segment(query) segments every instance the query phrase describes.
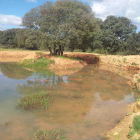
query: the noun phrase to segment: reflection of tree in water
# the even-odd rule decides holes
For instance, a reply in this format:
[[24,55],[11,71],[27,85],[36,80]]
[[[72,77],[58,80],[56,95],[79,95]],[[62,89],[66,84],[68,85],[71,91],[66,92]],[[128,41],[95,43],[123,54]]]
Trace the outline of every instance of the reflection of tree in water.
[[63,77],[56,76],[52,73],[49,73],[46,77],[44,74],[44,78],[41,78],[41,75],[38,75],[38,78],[36,78],[32,80],[28,80],[27,83],[21,84],[23,85],[19,84],[17,86],[17,92],[21,94],[30,94],[39,93],[43,91],[46,92],[49,90],[52,90],[53,91],[57,89],[54,87],[62,82],[64,82],[62,78]]
[[69,83],[68,89],[75,90],[89,94],[91,93],[92,94],[99,93],[100,96],[102,100],[107,101],[111,100],[120,101],[124,99],[124,97],[130,94],[131,94],[131,89],[127,84],[128,79],[125,78],[115,73],[108,71],[99,69],[97,66],[90,66],[86,67],[80,71],[79,71],[78,75],[76,74],[75,74],[69,78],[70,82],[71,80],[73,81]]
[[0,69],[3,74],[7,77],[13,79],[25,79],[32,75],[34,73],[32,72],[27,70],[20,66],[20,65],[12,63],[0,63]]

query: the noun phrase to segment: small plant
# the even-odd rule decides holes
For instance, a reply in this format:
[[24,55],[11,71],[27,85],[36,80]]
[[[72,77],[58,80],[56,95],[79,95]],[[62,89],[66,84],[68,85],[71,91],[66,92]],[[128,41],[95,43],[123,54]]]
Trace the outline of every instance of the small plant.
[[123,63],[125,63],[127,59],[125,57],[123,60]]
[[36,52],[36,54],[43,55],[45,54],[42,52]]
[[133,112],[129,112],[125,115],[128,116],[133,114]]
[[139,91],[138,87],[136,91],[139,93],[140,93],[140,89]]
[[131,65],[136,65],[138,64],[133,62]]
[[66,57],[57,55],[56,57],[58,57],[62,59],[69,59],[78,61],[82,61],[84,59],[80,58],[72,58],[74,57],[70,58]]
[[137,86],[132,86],[132,89],[135,89],[136,87]]
[[81,75],[78,76],[80,80],[82,77],[82,75]]
[[134,136],[135,132],[136,131],[132,130],[128,133],[128,137],[130,138]]
[[133,128],[135,131],[136,132],[139,134],[140,134],[140,115],[138,115],[134,117],[133,124]]
[[137,99],[137,101],[140,100],[140,96],[138,96]]
[[38,131],[34,133],[32,139],[35,140],[67,140],[69,139],[64,136],[64,131],[60,129],[56,130],[48,130],[44,129],[43,131],[37,130]]
[[78,99],[83,97],[83,94],[76,92],[72,93],[70,93],[69,95],[72,99],[75,98],[73,99]]
[[52,97],[53,96],[48,95],[48,93],[45,93],[43,92],[39,94],[35,94],[23,96],[22,95],[21,99],[18,100],[18,104],[17,107],[22,108],[25,110],[29,111],[32,110],[43,110],[47,108],[49,104],[49,102]]
[[137,81],[140,82],[140,78],[138,78]]

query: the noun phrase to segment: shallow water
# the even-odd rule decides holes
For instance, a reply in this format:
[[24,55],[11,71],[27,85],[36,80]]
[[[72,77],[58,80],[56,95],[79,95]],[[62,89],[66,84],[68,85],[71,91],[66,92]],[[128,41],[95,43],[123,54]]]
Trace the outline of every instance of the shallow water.
[[[0,63],[0,139],[5,140],[29,140],[32,135],[36,130],[50,129],[62,129],[66,132],[66,136],[71,140],[105,140],[106,134],[109,130],[113,128],[126,114],[126,106],[135,100],[133,92],[127,84],[129,80],[115,73],[104,70],[99,69],[97,65],[92,65],[85,67],[79,71],[69,76],[58,76],[48,71],[39,71],[37,72],[29,71],[19,66],[9,63]],[[24,95],[31,94],[39,93],[42,91],[46,92],[48,90],[54,93],[58,93],[66,96],[57,96],[57,98],[52,99],[49,108],[43,111],[36,111],[28,112],[23,110],[16,107],[17,103],[17,99]]]

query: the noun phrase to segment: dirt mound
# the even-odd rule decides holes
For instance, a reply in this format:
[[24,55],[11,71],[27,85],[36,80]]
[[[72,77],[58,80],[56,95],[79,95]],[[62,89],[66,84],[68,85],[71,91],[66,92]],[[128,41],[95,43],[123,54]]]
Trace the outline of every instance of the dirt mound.
[[54,63],[50,65],[50,67],[48,68],[53,69],[61,69],[76,68],[81,68],[86,65],[88,65],[82,61],[78,61],[65,58],[61,58],[53,56],[49,58],[55,61],[54,62]]
[[95,64],[96,63],[100,61],[98,60],[100,60],[98,56],[91,54],[84,53],[86,54],[80,53],[72,53],[70,54],[66,54],[63,56],[70,58],[77,58],[81,59],[87,63],[88,64]]

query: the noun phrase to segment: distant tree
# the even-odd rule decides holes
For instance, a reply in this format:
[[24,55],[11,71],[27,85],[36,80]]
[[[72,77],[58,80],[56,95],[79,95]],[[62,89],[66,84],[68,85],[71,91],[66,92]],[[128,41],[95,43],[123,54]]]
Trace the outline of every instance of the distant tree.
[[17,47],[20,48],[32,50],[37,50],[44,47],[42,47],[42,46],[44,42],[46,42],[45,34],[40,31],[35,30],[21,29],[17,31],[16,35],[16,39]]
[[15,48],[16,46],[15,36],[16,36],[17,29],[10,29],[6,30],[0,33],[0,44],[4,45],[5,46],[8,48]]
[[118,51],[127,51],[127,41],[130,35],[136,32],[137,27],[136,26],[132,24],[131,20],[127,19],[129,18],[124,17],[108,16],[104,22],[99,21],[97,22],[101,24],[99,24],[101,29],[100,32],[99,32],[95,42],[94,41],[94,46],[99,47],[99,48],[107,50],[110,53],[114,53]]
[[30,29],[35,30],[39,30],[46,34],[46,38],[48,39],[49,37],[49,41],[46,44],[50,51],[51,54],[53,49],[53,54],[57,54],[56,53],[57,48],[59,50],[59,54],[63,55],[64,48],[68,47],[72,49],[79,48],[81,48],[84,52],[88,47],[89,45],[92,46],[93,41],[96,34],[98,30],[99,29],[95,18],[93,13],[91,9],[88,5],[83,4],[83,3],[76,0],[59,0],[54,3],[54,4],[51,2],[47,2],[40,6],[35,8],[31,9],[31,11],[25,14],[25,15],[22,19],[22,25],[27,28]]
[[134,33],[129,36],[127,42],[127,48],[130,52],[131,51],[132,54],[139,54],[140,52],[140,32],[136,33]]

